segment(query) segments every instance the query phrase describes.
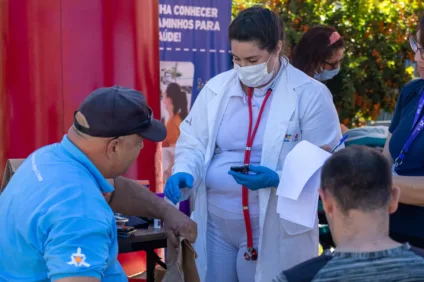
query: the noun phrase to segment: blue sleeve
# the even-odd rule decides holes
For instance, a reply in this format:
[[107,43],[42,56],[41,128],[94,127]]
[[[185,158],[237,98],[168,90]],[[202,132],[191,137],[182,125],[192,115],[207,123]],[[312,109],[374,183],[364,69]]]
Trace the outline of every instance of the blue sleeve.
[[398,125],[400,121],[402,109],[402,102],[403,94],[405,87],[401,92],[399,96],[398,102],[397,102],[395,110],[391,123],[389,127],[389,132],[392,134],[394,132]]
[[404,86],[401,91],[399,97],[391,124],[389,128],[389,132],[392,133],[395,131],[400,122],[401,117],[402,113],[411,101],[415,101],[415,99],[424,89],[424,79],[415,79]]
[[112,234],[110,228],[106,223],[92,219],[80,217],[71,217],[54,224],[47,235],[45,242],[44,258],[48,269],[48,275],[52,282],[62,278],[84,276],[101,279],[105,270],[109,256],[110,247],[112,246]]

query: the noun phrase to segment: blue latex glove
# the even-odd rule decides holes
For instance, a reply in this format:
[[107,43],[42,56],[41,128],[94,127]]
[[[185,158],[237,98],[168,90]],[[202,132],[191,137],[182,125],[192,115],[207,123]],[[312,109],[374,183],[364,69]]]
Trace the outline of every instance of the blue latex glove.
[[180,189],[185,188],[189,188],[190,190],[193,186],[193,176],[187,173],[183,172],[179,172],[169,177],[166,183],[164,192],[166,197],[173,203],[175,204],[179,202],[181,195]]
[[249,174],[247,174],[236,172],[230,170],[228,173],[233,176],[233,177],[237,183],[246,187],[251,190],[256,190],[264,188],[273,187],[277,187],[279,183],[279,178],[278,174],[274,171],[266,167],[262,166],[257,166],[249,165]]

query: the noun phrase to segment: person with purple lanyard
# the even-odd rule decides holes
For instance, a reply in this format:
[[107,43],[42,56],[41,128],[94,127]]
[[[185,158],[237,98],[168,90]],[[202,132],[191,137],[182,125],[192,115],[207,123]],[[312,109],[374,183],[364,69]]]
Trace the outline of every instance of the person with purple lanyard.
[[424,43],[424,13],[422,13],[420,18],[418,30],[416,35],[410,35],[409,40],[411,47],[415,53],[414,59],[416,62],[420,78],[412,81],[403,87],[396,108],[389,130],[389,135],[386,142],[384,150],[385,155],[393,165],[393,185],[401,189],[400,203],[397,212],[391,215],[390,224],[390,236],[395,240],[401,242],[408,242],[412,245],[424,249],[424,51],[423,47]]

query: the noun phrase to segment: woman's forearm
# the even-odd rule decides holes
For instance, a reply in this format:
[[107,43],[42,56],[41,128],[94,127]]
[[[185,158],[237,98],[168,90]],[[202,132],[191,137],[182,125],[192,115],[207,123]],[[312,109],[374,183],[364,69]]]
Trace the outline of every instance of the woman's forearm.
[[[400,198],[400,202],[404,204],[414,205],[419,206],[424,206],[424,176],[403,176],[393,175],[393,186],[399,187],[401,191]],[[393,160],[391,155],[389,151],[389,146],[392,134],[390,132],[387,137],[383,153],[392,165]]]
[[401,176],[393,175],[393,186],[399,187],[401,191],[400,200],[401,203],[420,206],[424,206],[424,176]]

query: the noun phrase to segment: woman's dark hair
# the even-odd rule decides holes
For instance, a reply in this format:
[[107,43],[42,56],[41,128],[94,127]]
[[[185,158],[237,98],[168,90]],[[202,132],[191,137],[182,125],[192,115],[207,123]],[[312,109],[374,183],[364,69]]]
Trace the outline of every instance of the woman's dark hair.
[[330,36],[335,32],[337,32],[335,28],[327,26],[314,26],[305,33],[303,35],[293,51],[291,57],[291,61],[292,65],[301,70],[308,75],[312,76],[323,62],[330,59],[334,52],[344,47],[344,41],[342,37],[330,45]]
[[176,83],[171,83],[167,86],[166,91],[166,96],[171,99],[171,101],[174,107],[173,112],[174,110],[174,114],[179,114],[182,120],[184,120],[188,114],[188,103],[186,93],[182,91],[180,85]]
[[229,40],[235,40],[243,42],[249,42],[253,41],[258,43],[260,49],[265,49],[269,52],[273,52],[277,47],[278,41],[283,39],[284,35],[283,28],[283,24],[279,16],[270,10],[259,6],[254,6],[240,12],[231,23],[229,27]]

